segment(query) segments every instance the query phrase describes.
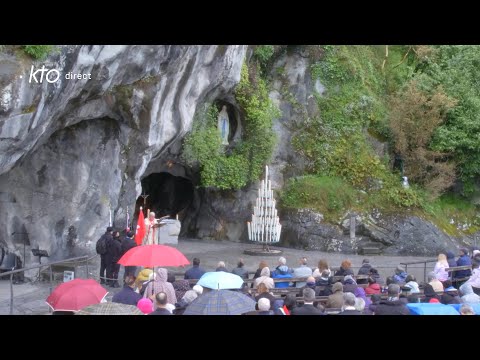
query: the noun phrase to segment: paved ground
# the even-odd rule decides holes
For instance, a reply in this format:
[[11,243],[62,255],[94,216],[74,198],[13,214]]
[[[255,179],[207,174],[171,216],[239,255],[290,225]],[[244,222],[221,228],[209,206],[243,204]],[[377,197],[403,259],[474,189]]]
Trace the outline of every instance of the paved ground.
[[[248,270],[254,272],[257,268],[261,259],[266,260],[271,269],[277,265],[278,256],[270,257],[265,257],[245,255],[243,251],[257,246],[250,244],[222,241],[210,241],[180,240],[178,248],[191,262],[194,257],[200,257],[201,265],[205,270],[214,270],[220,260],[224,261],[228,269],[235,267],[239,258],[243,258]],[[34,284],[29,283],[14,285],[14,314],[49,314],[49,308],[45,301],[50,291],[50,282],[39,281]],[[282,256],[286,257],[289,267],[296,267],[300,256],[308,257],[310,267],[315,267],[320,259],[326,259],[331,267],[338,267],[343,259],[347,258],[351,260],[354,268],[359,268],[365,256],[357,255],[346,255],[339,253],[327,253],[316,251],[306,251],[294,249],[275,247],[274,249],[284,250]],[[419,261],[427,258],[423,257],[372,256],[368,256],[372,265],[377,268],[383,277],[391,275],[395,267],[401,262]],[[10,313],[10,285],[8,280],[0,280],[0,315]],[[423,280],[424,272],[423,265],[408,266],[408,272],[414,274],[419,282]],[[89,276],[98,279],[99,265],[98,256],[89,270]],[[86,267],[78,267],[76,277],[86,278]],[[119,289],[107,288],[110,292],[106,299],[111,298]],[[427,267],[427,272],[433,270],[433,263]],[[181,268],[174,268],[171,270],[182,271],[186,270]],[[123,275],[123,266],[120,271],[120,279]],[[54,285],[59,283],[59,279]]]

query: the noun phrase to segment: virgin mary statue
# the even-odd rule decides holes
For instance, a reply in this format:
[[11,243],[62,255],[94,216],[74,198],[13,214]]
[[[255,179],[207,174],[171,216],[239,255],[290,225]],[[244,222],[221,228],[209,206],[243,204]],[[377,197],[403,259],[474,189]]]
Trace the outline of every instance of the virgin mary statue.
[[217,125],[220,132],[220,136],[222,140],[222,145],[228,145],[229,129],[229,119],[226,107],[224,104],[221,111],[218,116],[218,123]]

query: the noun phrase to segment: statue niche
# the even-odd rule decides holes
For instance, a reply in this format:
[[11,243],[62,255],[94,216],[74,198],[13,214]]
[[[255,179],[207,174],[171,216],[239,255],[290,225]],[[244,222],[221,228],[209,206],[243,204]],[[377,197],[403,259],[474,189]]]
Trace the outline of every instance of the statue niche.
[[218,121],[217,125],[219,130],[222,143],[222,145],[227,145],[229,144],[228,140],[230,128],[229,118],[227,110],[227,107],[224,105],[218,116]]

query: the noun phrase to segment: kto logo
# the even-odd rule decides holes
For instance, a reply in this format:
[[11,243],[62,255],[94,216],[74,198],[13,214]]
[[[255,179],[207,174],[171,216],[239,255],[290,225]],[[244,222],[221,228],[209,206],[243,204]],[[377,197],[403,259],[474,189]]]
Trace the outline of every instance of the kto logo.
[[[54,69],[47,69],[43,64],[42,68],[38,69],[34,72],[34,67],[32,64],[31,68],[29,80],[29,83],[32,83],[32,79],[33,79],[35,83],[42,83],[45,75],[45,80],[49,83],[53,83],[59,80],[60,74],[58,70]],[[39,76],[39,79],[36,77]]]

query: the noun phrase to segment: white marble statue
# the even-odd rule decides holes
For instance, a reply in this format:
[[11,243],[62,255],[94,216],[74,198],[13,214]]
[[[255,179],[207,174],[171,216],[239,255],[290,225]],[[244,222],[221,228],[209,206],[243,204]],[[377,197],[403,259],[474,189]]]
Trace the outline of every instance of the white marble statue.
[[218,116],[218,121],[217,125],[219,130],[222,141],[222,145],[228,145],[229,129],[229,119],[226,106],[224,104],[221,111]]
[[405,176],[403,176],[402,179],[403,179],[402,184],[404,188],[409,188],[408,178]]

